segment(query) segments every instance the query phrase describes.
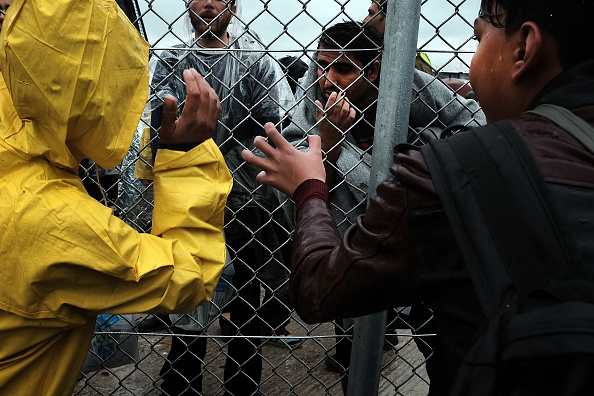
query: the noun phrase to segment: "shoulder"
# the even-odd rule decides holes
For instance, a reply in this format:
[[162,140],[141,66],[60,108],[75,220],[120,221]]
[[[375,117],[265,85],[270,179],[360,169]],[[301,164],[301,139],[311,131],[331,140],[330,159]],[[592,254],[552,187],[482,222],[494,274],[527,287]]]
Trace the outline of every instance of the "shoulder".
[[168,49],[163,50],[155,52],[149,61],[149,66],[151,70],[157,70],[165,68],[174,68],[179,61],[182,57],[184,53],[184,46],[180,44]]
[[[569,133],[548,119],[532,114],[524,114],[509,121],[525,142],[545,177],[548,181],[583,186],[594,187],[594,153],[589,151],[575,138]],[[572,111],[579,116],[594,114],[594,105]],[[592,125],[594,119],[582,117]]]
[[265,51],[265,49],[261,42],[254,37],[252,32],[246,32],[235,40],[234,41],[232,35],[233,44],[231,45],[231,49],[240,51],[234,51],[235,58],[247,67],[250,71],[257,70],[269,67],[270,61],[270,56]]
[[159,51],[154,53],[153,56],[156,57],[157,62],[162,61],[169,59],[179,59],[185,52],[186,46],[182,44],[178,44],[170,48]]

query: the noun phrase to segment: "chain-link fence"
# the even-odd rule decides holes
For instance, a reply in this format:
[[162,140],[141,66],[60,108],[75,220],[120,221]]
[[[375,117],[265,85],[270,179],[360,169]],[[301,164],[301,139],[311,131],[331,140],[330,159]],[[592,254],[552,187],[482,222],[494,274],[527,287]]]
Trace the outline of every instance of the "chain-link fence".
[[[258,170],[245,164],[239,154],[244,148],[253,149],[253,136],[263,134],[263,123],[271,122],[298,146],[305,146],[307,133],[326,134],[324,150],[331,178],[332,214],[342,234],[364,210],[370,182],[375,127],[382,87],[401,77],[391,65],[382,67],[382,41],[396,48],[395,37],[384,37],[384,2],[377,0],[197,0],[135,0],[117,1],[151,46],[151,84],[148,102],[128,156],[117,168],[104,170],[85,159],[79,172],[90,194],[114,209],[114,213],[140,232],[150,232],[153,200],[151,166],[158,147],[162,104],[166,94],[176,97],[182,111],[185,94],[182,71],[192,66],[206,78],[221,99],[222,115],[214,135],[235,180],[227,206],[225,221],[228,261],[212,301],[185,315],[99,315],[90,351],[74,395],[342,395],[353,376],[349,369],[354,327],[352,318],[321,324],[305,324],[292,310],[288,295],[293,205],[286,197],[254,182]],[[414,53],[400,58],[411,69],[410,114],[404,139],[416,145],[463,127],[485,122],[467,82],[468,67],[474,48],[472,26],[479,7],[479,0],[424,0],[421,7],[416,62],[421,72],[412,72]],[[433,351],[432,311],[422,304],[410,307],[395,307],[388,312],[382,345],[379,395],[427,395]],[[332,93],[345,94],[353,117],[349,122],[331,115],[343,104]],[[404,25],[411,21],[397,21],[388,17],[387,24]],[[399,34],[417,34],[415,29],[400,28]],[[408,99],[389,92],[394,101]]]

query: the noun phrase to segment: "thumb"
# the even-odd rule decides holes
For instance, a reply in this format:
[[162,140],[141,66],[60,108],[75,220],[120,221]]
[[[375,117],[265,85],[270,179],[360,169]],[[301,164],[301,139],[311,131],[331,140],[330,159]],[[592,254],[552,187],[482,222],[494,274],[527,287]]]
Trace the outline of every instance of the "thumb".
[[172,137],[175,131],[176,122],[178,113],[177,104],[177,100],[171,96],[167,96],[164,100],[162,116],[162,123],[160,133],[160,140],[164,142],[169,141]]
[[321,140],[320,136],[316,135],[308,135],[308,138],[309,152],[320,152],[321,150]]

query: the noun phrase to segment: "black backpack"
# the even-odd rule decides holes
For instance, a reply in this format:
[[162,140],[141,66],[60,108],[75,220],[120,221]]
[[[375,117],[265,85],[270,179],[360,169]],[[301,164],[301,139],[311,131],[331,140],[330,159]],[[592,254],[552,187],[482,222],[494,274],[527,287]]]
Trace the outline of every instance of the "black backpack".
[[[554,395],[594,395],[594,284],[584,270],[584,265],[577,257],[571,241],[561,229],[551,208],[551,192],[527,146],[509,122],[502,121],[459,134],[449,139],[433,141],[421,149],[487,320],[479,329],[474,343],[459,370],[451,395]],[[594,128],[568,110],[544,104],[532,112],[550,119],[573,135],[594,153]]]

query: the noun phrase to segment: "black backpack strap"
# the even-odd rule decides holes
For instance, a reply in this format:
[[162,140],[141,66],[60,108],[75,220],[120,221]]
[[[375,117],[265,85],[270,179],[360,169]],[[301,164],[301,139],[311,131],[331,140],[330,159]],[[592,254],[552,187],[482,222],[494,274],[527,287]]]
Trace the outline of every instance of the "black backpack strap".
[[[594,287],[581,277],[581,270],[570,258],[571,241],[566,241],[549,206],[551,192],[528,148],[509,122],[499,122],[440,141],[435,141],[421,148],[480,302],[488,318],[477,331],[476,338],[460,367],[450,394],[458,396],[478,395],[494,396],[499,384],[508,383],[512,392],[520,389],[500,370],[507,367],[516,372],[531,374],[538,381],[541,373],[521,365],[528,359],[545,362],[557,361],[559,357],[584,356],[585,362],[591,362],[594,347]],[[566,376],[571,377],[579,363],[569,367]],[[585,384],[583,375],[576,381]]]
[[535,290],[546,288],[552,284],[554,279],[570,279],[576,276],[569,262],[565,246],[547,202],[548,188],[540,171],[527,147],[509,122],[503,121],[469,131],[445,140],[435,141],[421,148],[433,179],[434,184],[447,215],[486,316],[490,317],[515,302],[517,297],[522,300]]
[[533,110],[526,112],[527,113],[539,115],[549,119],[564,129],[573,136],[594,154],[594,128],[584,120],[565,108],[550,104],[541,104]]

